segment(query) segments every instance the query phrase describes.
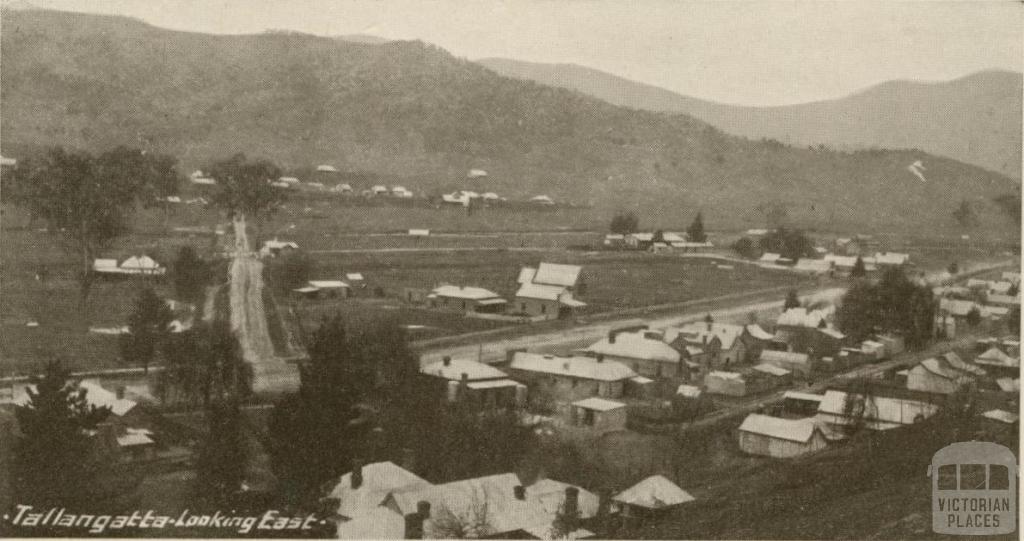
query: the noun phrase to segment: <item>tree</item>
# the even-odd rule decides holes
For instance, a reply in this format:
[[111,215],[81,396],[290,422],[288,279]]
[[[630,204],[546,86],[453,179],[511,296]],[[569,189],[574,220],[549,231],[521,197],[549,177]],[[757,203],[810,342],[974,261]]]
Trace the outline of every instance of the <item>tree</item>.
[[68,372],[56,361],[51,361],[46,366],[43,374],[33,378],[34,388],[28,389],[29,401],[26,405],[16,407],[15,412],[22,436],[15,444],[14,488],[18,495],[18,503],[46,506],[74,505],[86,502],[92,495],[90,488],[94,486],[92,480],[98,472],[98,465],[91,450],[93,442],[86,432],[94,429],[110,414],[110,409],[91,406],[86,399],[86,391],[76,384],[68,382]]
[[953,215],[958,224],[962,227],[968,228],[976,225],[977,219],[973,210],[969,202],[965,200],[962,200],[956,210],[954,210]]
[[760,239],[760,247],[763,252],[779,253],[782,257],[794,260],[815,255],[813,242],[808,238],[799,230],[791,230],[784,228],[781,228],[771,231]]
[[198,497],[212,504],[229,504],[236,493],[241,490],[246,470],[247,461],[241,412],[237,402],[233,400],[215,402],[207,411],[207,432],[201,444],[196,463],[196,483],[194,487]]
[[801,306],[801,302],[795,289],[789,290],[785,299],[783,308],[785,312],[786,311],[793,308],[798,308]]
[[1012,306],[1009,311],[1006,320],[1008,331],[1015,335],[1020,335],[1020,306]]
[[152,288],[148,287],[141,290],[136,300],[134,312],[130,315],[128,323],[128,333],[121,335],[119,345],[122,359],[127,363],[135,365],[142,365],[144,372],[148,374],[148,367],[169,335],[169,326],[173,319],[173,314],[163,299],[156,295]]
[[744,258],[753,259],[758,257],[758,251],[754,241],[747,237],[741,237],[734,243],[732,247],[735,252]]
[[707,240],[707,236],[705,232],[703,219],[701,211],[698,213],[687,230],[688,237],[691,242],[704,242]]
[[29,157],[17,170],[19,190],[15,201],[27,206],[30,212],[46,221],[50,232],[61,235],[65,249],[76,256],[78,263],[81,303],[86,302],[94,278],[92,267],[94,258],[115,239],[127,231],[129,218],[135,207],[135,201],[157,174],[156,168],[144,154],[121,147],[97,157],[84,152],[69,152],[57,147],[38,157]]
[[968,325],[972,327],[978,326],[981,322],[981,315],[979,310],[977,306],[970,309],[966,315],[965,319]]
[[201,403],[206,410],[217,402],[236,401],[247,396],[250,388],[249,373],[243,360],[237,339],[231,330],[229,322],[218,320],[211,323],[199,321],[190,329],[181,333],[172,334],[166,342],[163,352],[166,362],[158,382],[161,393],[166,400],[172,392],[177,396],[172,397],[191,403]]
[[172,277],[176,294],[181,300],[198,305],[203,298],[206,286],[211,280],[209,263],[198,257],[193,246],[184,246],[179,249],[175,262],[172,267]]
[[959,267],[958,262],[954,261],[952,262],[951,262],[947,268],[948,273],[951,275],[955,275],[959,273]]
[[239,153],[227,159],[216,163],[209,167],[209,175],[218,182],[212,197],[212,202],[226,211],[230,217],[240,214],[257,219],[271,215],[284,202],[284,191],[274,187],[269,183],[281,176],[281,170],[271,162],[262,159],[251,161],[243,154]]
[[271,281],[275,287],[287,291],[304,286],[312,276],[313,268],[313,261],[305,251],[299,250],[289,250],[272,259],[269,263],[268,268]]
[[611,232],[617,234],[629,234],[637,232],[639,228],[639,220],[635,213],[631,211],[623,213],[617,213],[613,218],[611,222],[610,229]]
[[916,284],[907,278],[899,268],[893,268],[886,271],[879,282],[875,284],[859,281],[854,283],[844,295],[837,311],[837,319],[840,329],[857,340],[863,339],[876,330],[895,332],[903,334],[909,347],[919,347],[925,344],[932,334],[935,306],[932,291],[926,286]]
[[661,229],[656,230],[652,236],[652,242],[657,243],[664,243],[664,231]]
[[862,257],[858,255],[855,262],[850,274],[851,277],[856,279],[863,278],[867,275],[866,267]]
[[1007,291],[1007,295],[1012,296],[1014,297],[1018,295],[1019,291],[1019,285],[1016,283],[1012,283],[1010,287]]

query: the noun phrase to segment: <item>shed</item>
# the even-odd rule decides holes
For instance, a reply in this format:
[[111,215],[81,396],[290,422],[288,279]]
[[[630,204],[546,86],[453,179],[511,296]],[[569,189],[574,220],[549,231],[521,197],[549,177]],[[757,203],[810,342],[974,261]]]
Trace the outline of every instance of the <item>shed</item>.
[[740,449],[745,453],[776,458],[792,458],[823,449],[827,446],[827,441],[822,431],[817,427],[813,418],[795,419],[784,419],[758,414],[749,414],[738,429],[738,441]]
[[574,425],[585,427],[599,434],[624,430],[627,422],[627,411],[625,403],[594,397],[572,402]]

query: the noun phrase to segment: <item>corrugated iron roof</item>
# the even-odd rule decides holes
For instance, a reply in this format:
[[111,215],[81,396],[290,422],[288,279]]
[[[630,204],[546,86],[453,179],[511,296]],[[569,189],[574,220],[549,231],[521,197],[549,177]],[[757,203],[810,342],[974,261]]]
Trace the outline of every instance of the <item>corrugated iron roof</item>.
[[616,381],[633,378],[637,375],[633,370],[621,363],[610,360],[598,362],[596,358],[584,356],[563,357],[524,352],[515,352],[509,368],[527,371],[561,375],[571,377],[604,381]]
[[466,287],[450,285],[444,285],[433,289],[431,293],[439,297],[445,297],[470,300],[480,300],[484,299],[501,298],[498,294],[492,291],[482,288],[470,286]]
[[614,496],[613,500],[620,503],[652,509],[659,509],[682,504],[696,500],[693,496],[668,479],[661,475],[655,475],[645,479]]
[[448,366],[445,366],[444,361],[438,361],[427,365],[421,368],[421,372],[428,375],[438,376],[453,381],[460,381],[463,373],[467,374],[470,381],[477,380],[507,378],[507,374],[500,370],[492,366],[472,360],[466,359],[451,359]]
[[388,495],[395,491],[399,490],[422,489],[433,485],[411,472],[391,462],[378,462],[365,465],[361,467],[363,482],[358,488],[352,489],[351,472],[343,474],[328,496],[339,499],[339,504],[337,511],[339,515],[349,518],[358,517],[372,511],[384,502]]
[[774,438],[804,443],[810,440],[817,427],[812,419],[784,419],[755,413],[747,416],[739,427],[740,431],[762,435]]
[[545,263],[541,262],[533,278],[532,282],[536,284],[554,285],[566,287],[571,287],[575,286],[579,278],[582,267],[577,265],[572,265]]
[[646,338],[642,332],[624,332],[616,334],[614,344],[606,338],[590,346],[587,351],[598,354],[627,358],[677,363],[680,358],[680,353],[666,343],[659,340]]

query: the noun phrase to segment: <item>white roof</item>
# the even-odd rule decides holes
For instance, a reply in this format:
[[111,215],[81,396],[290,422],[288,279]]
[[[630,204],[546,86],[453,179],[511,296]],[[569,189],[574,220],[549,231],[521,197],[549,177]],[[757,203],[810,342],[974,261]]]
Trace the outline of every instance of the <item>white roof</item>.
[[976,303],[972,301],[942,298],[939,305],[940,310],[945,311],[955,316],[965,316],[973,309],[977,307]]
[[307,286],[305,287],[297,288],[292,290],[292,291],[300,293],[311,293],[319,291],[319,288],[311,286]]
[[714,246],[710,241],[698,242],[684,241],[680,242],[678,241],[676,242],[672,242],[670,246],[677,248],[701,248],[699,247],[710,248]]
[[527,267],[523,267],[520,271],[517,279],[517,283],[522,284],[527,283],[531,283],[537,271],[537,268]]
[[781,254],[775,253],[767,252],[763,254],[759,260],[763,262],[773,262],[777,261],[781,258]]
[[808,442],[816,429],[816,425],[812,419],[784,419],[755,413],[747,416],[739,427],[739,431],[752,433],[767,436],[773,438],[799,442]]
[[159,264],[148,256],[144,255],[142,256],[134,256],[130,257],[121,263],[120,267],[124,269],[154,269],[159,268]]
[[1019,358],[1015,358],[1008,355],[996,347],[992,347],[975,358],[975,363],[988,365],[1008,367],[1019,367]]
[[116,259],[95,259],[93,265],[93,269],[117,269],[118,264]]
[[792,352],[769,350],[762,350],[759,359],[762,363],[770,363],[777,362],[803,364],[808,363],[810,358],[807,354]]
[[629,235],[629,236],[639,241],[653,241],[653,233],[633,233]]
[[566,291],[563,286],[549,285],[543,285],[531,283],[523,283],[517,291],[515,295],[517,297],[556,301]]
[[824,397],[824,395],[815,394],[796,391],[785,391],[782,398],[789,399],[809,401],[820,402]]
[[127,447],[145,445],[154,444],[155,442],[148,435],[135,433],[129,433],[122,436],[116,436],[117,444],[121,447]]
[[778,318],[776,324],[780,326],[792,326],[816,328],[820,326],[821,322],[825,320],[825,313],[819,310],[808,311],[807,308],[799,307],[797,308],[791,308],[782,313]]
[[466,176],[469,178],[474,178],[486,176],[488,175],[487,171],[480,169],[470,169]]
[[715,378],[728,380],[741,381],[744,379],[742,374],[734,372],[722,371],[712,371],[707,374],[707,377],[711,377]]
[[191,179],[192,184],[207,185],[212,185],[216,184],[216,180],[212,178],[202,177],[195,177]]
[[1020,392],[1019,378],[1013,378],[1005,377],[1003,378],[997,378],[996,382],[999,387],[1001,391],[1008,392]]
[[600,411],[608,411],[626,407],[624,403],[619,402],[596,397],[592,397],[581,400],[572,403],[573,406],[585,409]]
[[753,337],[757,339],[764,340],[770,340],[775,337],[763,329],[760,325],[755,324],[751,324],[746,326],[747,332]]
[[411,236],[429,236],[431,230],[427,229],[409,229],[407,233]]
[[0,165],[2,165],[11,166],[16,165],[17,161],[16,159],[0,156]]
[[975,375],[982,376],[986,374],[985,370],[976,366],[965,362],[954,352],[949,352],[940,356],[940,358],[946,362],[950,366],[955,369],[973,374]]
[[794,268],[799,271],[814,272],[828,272],[831,268],[831,264],[829,261],[821,259],[808,259],[804,258],[798,260]]
[[289,247],[287,248],[298,249],[297,243],[289,241],[281,241],[277,239],[271,239],[265,241],[263,245],[265,249],[279,249]]
[[310,286],[320,289],[330,289],[345,288],[349,287],[347,283],[339,280],[311,280],[309,282]]
[[575,265],[570,265],[546,263],[541,262],[532,280],[534,284],[553,285],[571,287],[575,286],[578,280],[581,270],[581,266]]
[[745,234],[755,236],[760,236],[765,235],[769,232],[768,231],[767,229],[748,229],[745,233]]
[[391,539],[396,540],[405,539],[405,521],[403,517],[387,508],[378,506],[372,508],[350,520],[337,525],[336,535],[337,539],[363,540],[368,539]]
[[327,165],[325,164],[323,165],[318,165],[317,167],[317,171],[322,172],[338,172],[338,169],[331,165]]
[[1002,294],[990,294],[986,296],[986,302],[990,304],[1007,305],[1017,305],[1021,304],[1019,296],[1014,296]]
[[613,497],[613,501],[635,506],[653,509],[659,509],[671,506],[683,504],[695,500],[693,496],[662,475],[654,475],[643,480]]
[[826,335],[840,340],[845,339],[846,335],[836,329],[831,327],[823,328],[818,329],[821,333]]
[[792,371],[770,364],[766,363],[762,363],[753,367],[753,371],[754,370],[774,376],[780,377],[790,375]]
[[1001,279],[1010,281],[1015,283],[1020,281],[1021,277],[1021,273],[1012,271],[1004,271],[1001,275]]
[[699,397],[702,393],[701,389],[696,386],[683,384],[678,387],[676,393],[677,395],[681,395],[690,398],[695,398]]
[[642,332],[621,332],[616,334],[614,343],[609,343],[607,337],[590,346],[587,350],[594,353],[617,357],[678,363],[681,354],[665,342],[660,340],[648,338]]
[[486,192],[482,194],[482,198],[491,200],[495,199],[499,199],[499,197],[497,193],[493,192]]
[[632,378],[637,375],[633,370],[621,363],[609,360],[598,362],[596,358],[583,356],[562,357],[523,352],[516,352],[509,367],[511,369],[559,375],[578,378],[605,381],[618,381]]
[[520,387],[522,385],[510,379],[501,379],[499,380],[489,380],[473,382],[469,382],[467,385],[470,389],[487,389],[507,387]]
[[727,324],[713,322],[709,325],[705,322],[693,322],[677,328],[666,329],[665,336],[665,342],[673,342],[681,335],[685,340],[694,344],[702,344],[705,338],[710,342],[712,337],[718,337],[721,342],[722,349],[727,350],[732,348],[736,340],[742,335],[744,327],[739,325]]
[[329,497],[339,499],[338,514],[348,518],[354,518],[367,513],[378,507],[392,491],[403,489],[424,488],[430,486],[428,482],[409,471],[390,462],[378,462],[361,466],[363,481],[359,488],[353,489],[351,485],[351,472],[342,475],[338,482],[330,493]]
[[553,202],[552,198],[546,195],[538,195],[530,198],[531,201],[540,202]]
[[672,232],[663,232],[662,238],[664,242],[668,243],[683,242],[687,242],[685,236],[678,233]]
[[280,182],[291,183],[298,183],[299,179],[295,177],[287,176],[283,176],[278,179]]
[[1019,419],[1019,415],[1011,412],[999,409],[992,410],[980,414],[984,417],[1008,424],[1016,423]]
[[364,279],[363,275],[360,273],[346,273],[345,278],[351,281],[359,281]]
[[902,265],[909,261],[909,254],[903,253],[888,252],[882,253],[880,252],[875,254],[874,259],[876,264],[883,265]]
[[431,294],[440,297],[444,297],[473,300],[500,298],[498,294],[492,291],[483,288],[475,287],[465,287],[449,285],[443,285],[432,290]]
[[443,361],[438,361],[427,365],[421,368],[421,373],[429,375],[442,377],[449,380],[456,381],[460,381],[463,373],[467,374],[470,381],[490,379],[507,378],[507,374],[500,370],[489,365],[472,360],[466,359],[451,359],[449,365],[445,366]]

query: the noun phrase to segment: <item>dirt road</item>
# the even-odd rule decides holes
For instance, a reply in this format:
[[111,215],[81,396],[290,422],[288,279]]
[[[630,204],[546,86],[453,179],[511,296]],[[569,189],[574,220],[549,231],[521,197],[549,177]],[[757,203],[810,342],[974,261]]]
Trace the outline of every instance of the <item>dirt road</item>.
[[258,395],[275,395],[297,391],[299,386],[299,374],[297,365],[288,363],[276,357],[273,344],[270,338],[263,301],[264,284],[262,274],[263,265],[251,250],[244,217],[238,216],[234,221],[235,242],[233,259],[229,269],[230,280],[229,289],[230,323],[240,343],[243,358],[252,370],[252,391]]

